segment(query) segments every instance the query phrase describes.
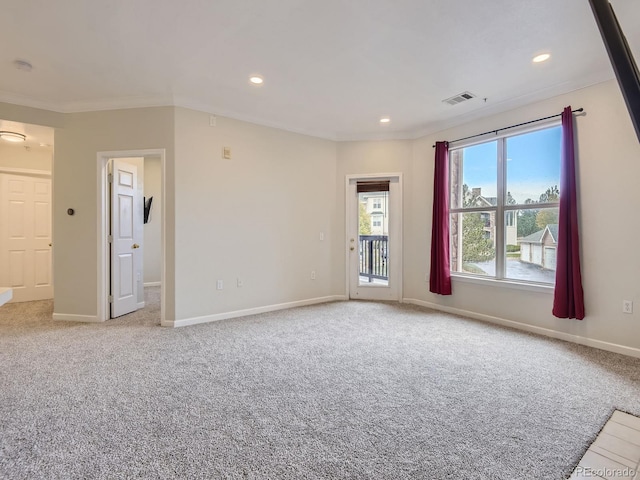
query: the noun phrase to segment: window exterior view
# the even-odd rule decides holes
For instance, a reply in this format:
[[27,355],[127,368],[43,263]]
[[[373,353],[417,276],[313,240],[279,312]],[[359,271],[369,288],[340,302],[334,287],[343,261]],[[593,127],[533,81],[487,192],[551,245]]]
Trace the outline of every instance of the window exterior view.
[[453,273],[507,280],[552,284],[555,280],[560,172],[561,127],[556,125],[551,127],[504,137],[487,142],[450,149],[450,201],[451,269]]

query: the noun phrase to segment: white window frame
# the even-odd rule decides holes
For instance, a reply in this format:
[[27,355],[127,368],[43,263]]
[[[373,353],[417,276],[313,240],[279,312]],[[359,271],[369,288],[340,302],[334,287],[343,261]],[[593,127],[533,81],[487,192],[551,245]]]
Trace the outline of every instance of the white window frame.
[[[457,208],[449,208],[449,218],[455,213],[495,212],[495,234],[496,276],[488,276],[450,270],[452,280],[484,285],[500,286],[522,290],[536,291],[546,293],[553,293],[556,284],[540,282],[534,282],[510,278],[506,278],[506,212],[513,211],[516,216],[518,210],[552,208],[559,208],[559,202],[541,203],[531,204],[531,207],[526,207],[522,204],[516,205],[506,205],[506,167],[506,139],[521,135],[560,126],[562,121],[554,119],[542,122],[535,125],[513,129],[501,134],[497,134],[489,138],[471,140],[463,142],[457,142],[454,147],[450,147],[449,152],[481,144],[497,141],[497,206],[492,206]],[[451,176],[448,180],[449,188],[448,195],[451,195]],[[449,175],[451,175],[451,169],[449,164]],[[454,250],[450,247],[450,252]]]

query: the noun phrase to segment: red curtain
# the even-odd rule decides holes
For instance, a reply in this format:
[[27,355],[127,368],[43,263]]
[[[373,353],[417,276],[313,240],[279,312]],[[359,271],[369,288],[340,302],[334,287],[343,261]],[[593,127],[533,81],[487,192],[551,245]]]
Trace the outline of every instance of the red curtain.
[[567,106],[562,113],[562,147],[560,189],[559,222],[557,245],[557,259],[556,280],[554,294],[553,315],[560,318],[570,318],[583,319],[585,315],[580,263],[578,221],[574,150],[573,117],[571,107]]
[[436,142],[434,174],[433,213],[432,224],[431,262],[430,279],[430,291],[442,295],[451,295],[451,285],[449,243],[449,204],[448,171],[449,167],[447,142]]

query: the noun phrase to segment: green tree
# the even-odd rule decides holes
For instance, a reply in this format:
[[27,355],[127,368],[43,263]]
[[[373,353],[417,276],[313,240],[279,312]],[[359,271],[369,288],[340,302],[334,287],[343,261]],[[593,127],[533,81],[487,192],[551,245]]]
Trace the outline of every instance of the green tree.
[[474,207],[479,205],[476,205],[477,196],[472,193],[473,191],[469,189],[468,185],[467,184],[463,184],[463,190],[462,195],[463,207]]
[[495,257],[495,252],[493,248],[491,240],[484,237],[484,227],[485,223],[481,216],[480,212],[464,214],[462,223],[463,237],[463,262],[480,262],[490,260]]
[[547,225],[558,224],[559,212],[557,208],[551,209],[544,209],[539,211],[536,217],[536,225],[538,230],[544,229]]
[[554,185],[546,190],[545,193],[541,194],[539,200],[540,203],[544,203],[557,202],[559,199],[560,193],[557,185]]
[[[551,209],[547,209],[539,210],[536,217],[536,224],[538,231],[543,229],[548,225],[558,223],[559,210],[556,207]],[[540,203],[549,203],[558,202],[560,194],[557,184],[548,188],[544,193],[540,195],[539,200]]]
[[371,219],[370,215],[366,211],[366,203],[359,203],[359,235],[371,235]]
[[525,237],[539,230],[537,226],[536,221],[538,210],[520,210],[518,214],[517,229],[517,233],[518,237]]

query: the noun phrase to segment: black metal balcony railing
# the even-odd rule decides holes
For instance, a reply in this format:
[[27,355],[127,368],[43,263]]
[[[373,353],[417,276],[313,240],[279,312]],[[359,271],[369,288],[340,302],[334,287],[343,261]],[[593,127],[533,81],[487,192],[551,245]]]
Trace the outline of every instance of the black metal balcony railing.
[[368,278],[370,283],[374,279],[388,280],[388,235],[359,235],[359,245],[360,259],[359,268],[360,276]]

